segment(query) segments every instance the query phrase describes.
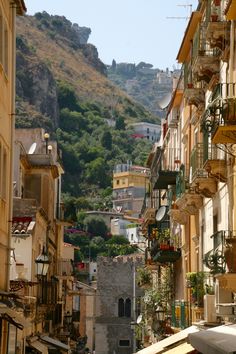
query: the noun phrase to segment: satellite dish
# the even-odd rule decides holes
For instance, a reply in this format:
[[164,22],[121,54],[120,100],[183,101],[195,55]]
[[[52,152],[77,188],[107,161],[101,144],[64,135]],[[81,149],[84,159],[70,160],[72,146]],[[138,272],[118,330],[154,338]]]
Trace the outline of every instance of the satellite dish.
[[33,154],[35,151],[37,144],[35,141],[30,147],[28,153],[29,154]]
[[169,93],[167,95],[162,98],[162,100],[158,102],[159,107],[164,110],[169,104],[171,100],[172,95],[173,94]]
[[166,213],[166,208],[165,206],[161,206],[158,210],[156,214],[156,221],[161,221],[164,217]]
[[140,314],[137,319],[136,322],[137,324],[141,323],[142,319],[142,314]]

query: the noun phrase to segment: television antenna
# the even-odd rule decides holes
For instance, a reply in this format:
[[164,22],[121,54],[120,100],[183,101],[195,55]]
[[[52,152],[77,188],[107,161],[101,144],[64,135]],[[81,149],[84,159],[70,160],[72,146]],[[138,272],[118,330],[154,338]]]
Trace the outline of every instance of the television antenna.
[[165,17],[168,19],[183,19],[188,20],[190,18],[192,11],[192,4],[177,4],[177,6],[187,8],[189,8],[189,16],[177,16]]

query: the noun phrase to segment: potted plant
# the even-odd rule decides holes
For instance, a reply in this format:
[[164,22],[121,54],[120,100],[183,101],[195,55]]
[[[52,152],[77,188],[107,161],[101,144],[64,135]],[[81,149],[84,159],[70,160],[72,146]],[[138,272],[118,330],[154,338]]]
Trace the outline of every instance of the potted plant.
[[139,286],[143,288],[150,287],[150,286],[152,283],[152,272],[146,267],[139,267],[137,270],[137,282]]

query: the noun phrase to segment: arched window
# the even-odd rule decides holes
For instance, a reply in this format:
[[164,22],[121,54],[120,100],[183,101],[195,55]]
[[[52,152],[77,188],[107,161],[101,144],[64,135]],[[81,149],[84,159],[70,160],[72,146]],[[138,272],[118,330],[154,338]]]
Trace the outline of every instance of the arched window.
[[124,317],[124,311],[125,313],[124,309],[125,311],[124,306],[124,299],[122,298],[121,297],[118,301],[118,317]]
[[131,317],[131,301],[128,297],[125,302],[125,317]]

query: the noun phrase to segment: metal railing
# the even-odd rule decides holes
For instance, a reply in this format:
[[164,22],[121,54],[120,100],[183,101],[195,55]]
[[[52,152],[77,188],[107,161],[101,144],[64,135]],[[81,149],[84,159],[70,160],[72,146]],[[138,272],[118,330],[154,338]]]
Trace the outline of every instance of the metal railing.
[[214,233],[211,237],[213,240],[213,249],[208,252],[204,255],[204,262],[206,266],[210,269],[212,274],[220,273],[224,273],[226,270],[226,264],[228,272],[235,272],[236,242],[236,231],[228,230],[221,230]]
[[194,146],[190,156],[190,173],[192,174],[191,178],[192,182],[195,178],[200,177],[206,177],[209,175],[203,167],[204,163],[204,158],[203,151],[204,153],[203,144],[201,143],[199,143]]
[[73,273],[74,269],[73,265],[73,261],[70,259],[59,259],[57,262],[57,269],[56,274],[59,276],[71,276]]

